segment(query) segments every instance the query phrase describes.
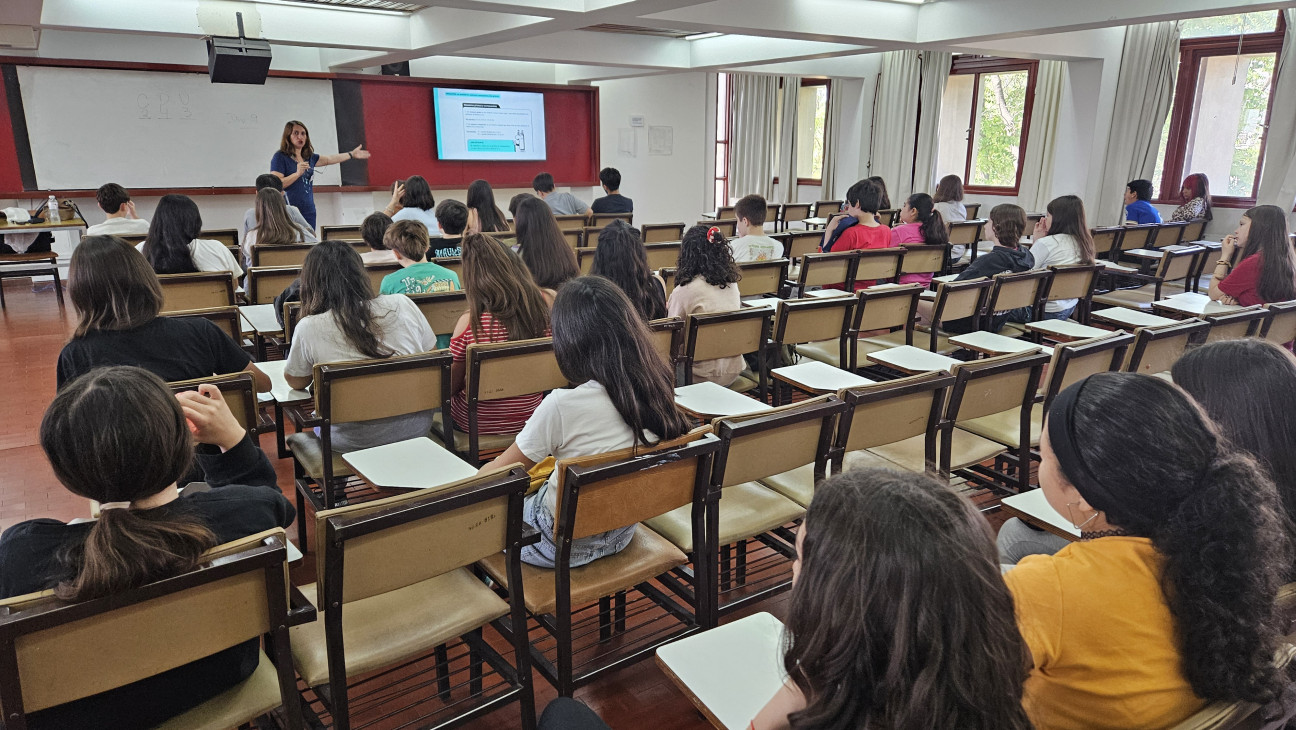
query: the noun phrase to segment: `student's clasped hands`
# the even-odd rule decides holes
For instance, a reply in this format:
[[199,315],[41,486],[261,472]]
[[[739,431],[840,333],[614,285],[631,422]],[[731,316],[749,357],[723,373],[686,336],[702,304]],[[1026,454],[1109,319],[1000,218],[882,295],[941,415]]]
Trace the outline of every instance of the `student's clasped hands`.
[[210,384],[201,384],[196,391],[185,391],[176,395],[183,411],[192,434],[197,442],[216,445],[224,452],[237,445],[242,441],[246,431],[233,416],[219,388]]

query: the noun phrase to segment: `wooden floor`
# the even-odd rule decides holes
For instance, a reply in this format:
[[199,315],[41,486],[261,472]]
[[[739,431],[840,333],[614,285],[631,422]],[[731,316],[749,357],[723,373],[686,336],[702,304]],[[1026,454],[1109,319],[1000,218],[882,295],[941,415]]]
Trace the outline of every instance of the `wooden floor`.
[[[65,520],[88,516],[87,502],[60,487],[40,448],[38,437],[40,420],[55,392],[56,359],[74,324],[72,309],[59,310],[53,290],[33,292],[28,279],[3,279],[7,308],[0,312],[0,372],[5,372],[7,385],[0,397],[0,531],[28,518],[43,517]],[[661,730],[701,730],[711,727],[650,659],[610,674],[575,693],[596,711],[614,728],[652,727]],[[475,730],[518,727],[519,717],[516,703],[468,725]],[[274,434],[262,435],[260,444],[275,463],[283,493],[293,499],[291,460],[275,460]],[[726,620],[764,609],[781,619],[785,613],[787,594],[782,593]],[[556,694],[548,683],[537,675],[535,679],[537,709],[542,709]],[[314,568],[309,562],[294,569],[294,580],[299,583],[314,579]]]

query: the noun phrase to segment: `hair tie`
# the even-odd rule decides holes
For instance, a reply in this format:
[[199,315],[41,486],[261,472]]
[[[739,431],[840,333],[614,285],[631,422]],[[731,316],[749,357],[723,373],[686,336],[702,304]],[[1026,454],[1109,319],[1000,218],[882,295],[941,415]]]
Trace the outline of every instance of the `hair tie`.
[[1048,432],[1050,445],[1061,470],[1067,479],[1095,509],[1107,512],[1120,501],[1096,476],[1077,448],[1074,417],[1076,405],[1089,377],[1065,389],[1056,396],[1048,412]]
[[99,505],[100,512],[106,511],[112,509],[129,509],[131,505],[131,501],[117,501],[115,502],[104,502]]
[[721,234],[720,228],[713,226],[708,229],[707,234],[707,239],[710,241],[715,241],[715,236]]

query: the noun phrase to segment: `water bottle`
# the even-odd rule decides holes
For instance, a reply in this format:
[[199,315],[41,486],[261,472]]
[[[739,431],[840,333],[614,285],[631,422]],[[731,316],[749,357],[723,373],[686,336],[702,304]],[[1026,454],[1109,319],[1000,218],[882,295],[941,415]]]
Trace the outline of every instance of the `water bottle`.
[[61,223],[61,218],[58,201],[55,195],[50,195],[48,200],[47,215],[47,223]]

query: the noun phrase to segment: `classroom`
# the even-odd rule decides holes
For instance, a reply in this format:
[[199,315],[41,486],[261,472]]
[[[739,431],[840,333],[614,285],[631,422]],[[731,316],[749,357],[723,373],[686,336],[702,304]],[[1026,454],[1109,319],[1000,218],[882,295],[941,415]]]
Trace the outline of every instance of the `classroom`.
[[523,728],[527,730],[881,728],[1272,730],[1296,726],[1296,8],[1296,2],[1250,0],[3,0],[0,14],[0,365],[11,376],[0,402],[0,726],[15,730]]

